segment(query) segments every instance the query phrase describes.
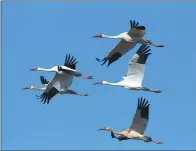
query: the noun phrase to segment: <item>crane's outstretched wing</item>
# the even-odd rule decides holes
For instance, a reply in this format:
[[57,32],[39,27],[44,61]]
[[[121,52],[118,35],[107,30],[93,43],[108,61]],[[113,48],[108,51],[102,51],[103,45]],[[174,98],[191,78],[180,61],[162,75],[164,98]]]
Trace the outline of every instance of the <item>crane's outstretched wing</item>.
[[79,63],[75,60],[77,59],[72,56],[71,58],[70,54],[67,54],[65,59],[64,66],[57,66],[59,72],[60,71],[70,74],[68,73],[75,72],[76,72],[75,68],[76,70],[76,64]]
[[126,77],[125,77],[126,79],[138,84],[139,85],[141,85],[144,77],[145,65],[146,62],[148,57],[151,53],[150,52],[149,46],[148,46],[144,44],[143,44],[133,56],[131,60],[129,61],[128,66],[128,72]]
[[134,20],[132,21],[131,19],[130,22],[131,27],[129,31],[128,30],[128,34],[129,36],[138,37],[143,37],[145,35],[146,31],[146,30],[145,26],[143,26],[139,25],[139,22],[137,22]]
[[108,60],[108,65],[106,66],[111,66],[109,65],[116,61],[122,56],[126,54],[128,51],[136,46],[136,44],[134,41],[133,43],[124,41],[125,40],[122,40],[113,48],[112,49],[106,57],[103,58],[105,59],[100,59],[96,58],[97,61],[100,62],[104,62],[100,65],[104,65]]
[[57,94],[58,94],[61,89],[68,89],[71,85],[73,80],[73,76],[68,75],[70,74],[63,73],[65,74],[60,75],[62,74],[55,74],[55,75],[51,81],[50,81],[46,87],[46,90],[39,96],[36,97],[39,99],[41,99],[41,103],[43,100],[44,105],[46,103],[48,104],[52,98],[53,97]]
[[76,57],[75,59],[73,55],[71,58],[70,54],[67,54],[65,59],[64,66],[66,66],[67,67],[75,70],[76,68],[76,64],[79,62],[76,61]]
[[141,97],[142,98],[138,98],[138,104],[136,112],[133,119],[132,124],[130,128],[130,129],[135,131],[141,134],[144,134],[144,132],[147,126],[149,118],[149,108],[150,104],[148,104],[148,99],[147,101],[144,97],[144,99]]
[[44,85],[46,85],[50,82],[43,77],[45,76],[40,76],[41,83]]

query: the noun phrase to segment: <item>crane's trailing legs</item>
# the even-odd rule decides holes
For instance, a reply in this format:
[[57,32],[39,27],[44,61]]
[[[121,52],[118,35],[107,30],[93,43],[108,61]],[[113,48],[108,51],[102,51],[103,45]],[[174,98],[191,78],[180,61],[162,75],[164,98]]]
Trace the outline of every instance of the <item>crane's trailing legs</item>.
[[140,90],[147,91],[155,93],[161,93],[163,91],[159,90],[152,90],[148,88],[144,87],[138,87],[134,88],[127,88],[130,90]]
[[151,142],[157,144],[163,144],[163,142],[160,142],[152,140],[152,138],[148,136],[144,136],[143,140],[145,141],[143,142]]
[[149,45],[157,47],[164,47],[164,45],[158,44],[151,43],[153,42],[151,40],[143,39],[145,41],[146,45]]
[[152,90],[148,88],[144,87],[143,86],[143,91],[147,91],[155,93],[161,93],[163,91],[159,90]]
[[69,90],[71,89],[65,91],[69,94],[72,94],[82,96],[88,96],[88,94],[80,94],[73,90]]

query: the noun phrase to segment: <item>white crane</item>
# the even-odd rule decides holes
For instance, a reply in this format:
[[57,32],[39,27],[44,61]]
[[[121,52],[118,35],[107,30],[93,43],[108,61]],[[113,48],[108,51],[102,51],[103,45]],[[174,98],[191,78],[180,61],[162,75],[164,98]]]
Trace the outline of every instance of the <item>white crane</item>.
[[145,64],[149,55],[151,54],[150,51],[149,46],[143,44],[133,56],[131,60],[129,61],[128,66],[128,72],[126,76],[121,78],[125,79],[121,81],[116,83],[106,82],[108,81],[102,81],[94,83],[93,85],[98,84],[107,85],[116,86],[120,86],[126,88],[130,90],[140,90],[152,92],[156,93],[160,93],[162,91],[158,90],[152,90],[146,87],[142,86],[143,78],[144,78]]
[[152,142],[156,144],[163,144],[163,142],[158,142],[153,140],[151,137],[147,136],[144,135],[144,132],[147,126],[149,118],[149,108],[150,104],[148,104],[148,102],[144,97],[144,100],[141,96],[141,98],[138,98],[138,104],[137,109],[135,114],[131,125],[129,129],[119,132],[108,127],[101,128],[98,130],[103,130],[111,132],[112,139],[113,138],[115,138],[119,140],[119,141],[131,139],[137,140],[141,140],[145,142]]
[[[52,80],[50,81],[49,82],[41,96],[37,96],[38,99],[41,99],[41,103],[43,101],[44,105],[47,101],[47,105],[50,102],[51,98],[55,96],[56,94],[64,92],[66,93],[73,94],[78,94],[74,91],[69,89],[70,85],[71,86],[73,79],[74,76],[78,76],[80,77],[83,75],[75,70],[76,68],[77,61],[76,60],[74,57],[70,57],[70,55],[67,55],[65,61],[64,66],[56,66],[51,69],[44,69],[45,72],[46,71],[51,71],[56,72]],[[93,77],[91,76],[85,76],[85,78],[90,79]],[[37,70],[34,70],[32,71],[43,70],[43,68],[37,68]]]
[[[44,78],[44,76],[40,76],[41,83],[46,86],[44,87],[31,86],[33,85],[29,86],[26,87],[22,89],[24,90],[38,90],[45,91],[46,89],[47,84],[48,86],[49,81]],[[64,89],[60,89],[62,90],[59,90],[59,94],[72,94],[82,96],[88,96],[88,94],[80,94],[72,90],[71,92],[70,90],[68,91]]]
[[31,69],[29,70],[34,71],[39,71],[54,72],[57,74],[64,74],[64,72],[65,72],[71,75],[78,77],[83,77],[87,79],[93,79],[93,76],[87,75],[89,76],[83,76],[81,72],[77,72],[75,69],[75,67],[77,63],[76,59],[72,56],[72,58],[69,53],[68,55],[66,55],[64,66],[55,66],[49,69],[38,67]]
[[146,30],[145,26],[143,26],[139,25],[139,22],[137,22],[134,20],[132,21],[131,19],[130,23],[131,27],[129,31],[128,32],[124,32],[118,35],[114,36],[110,36],[103,34],[99,34],[92,37],[103,38],[116,39],[120,39],[121,41],[114,47],[112,49],[106,57],[103,58],[105,59],[100,59],[96,58],[97,61],[99,62],[103,62],[101,65],[105,64],[108,60],[108,66],[117,60],[122,56],[126,54],[129,50],[134,48],[135,47],[137,43],[142,44],[150,45],[158,47],[164,47],[164,45],[156,44],[152,43],[152,41],[150,40],[145,39],[144,36],[146,32]]

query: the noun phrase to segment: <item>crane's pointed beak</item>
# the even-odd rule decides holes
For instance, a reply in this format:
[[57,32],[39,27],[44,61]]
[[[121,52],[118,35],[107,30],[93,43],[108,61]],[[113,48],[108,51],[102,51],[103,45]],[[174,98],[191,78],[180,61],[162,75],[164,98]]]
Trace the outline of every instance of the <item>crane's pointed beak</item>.
[[102,130],[106,130],[104,128],[100,128],[99,130],[98,128],[98,131]]
[[91,37],[93,38],[98,38],[98,36],[96,35],[94,36]]
[[37,71],[39,69],[37,68],[32,68],[34,69],[30,69],[30,71]]
[[26,87],[21,90],[24,90],[28,89],[30,88]]
[[98,81],[100,82],[93,83],[93,85],[102,84],[103,84],[103,81]]
[[92,37],[93,38],[103,38],[102,34],[99,34]]
[[164,47],[164,45],[157,45],[157,47]]
[[159,47],[164,47],[164,45],[158,44],[151,44],[152,46]]
[[92,85],[102,84],[99,82],[95,82],[97,83],[93,83]]

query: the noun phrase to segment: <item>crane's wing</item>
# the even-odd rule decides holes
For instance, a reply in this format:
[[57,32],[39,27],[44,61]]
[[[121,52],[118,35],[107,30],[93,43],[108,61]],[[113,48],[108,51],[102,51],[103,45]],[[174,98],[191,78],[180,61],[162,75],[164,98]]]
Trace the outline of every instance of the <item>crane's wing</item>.
[[144,134],[144,132],[147,126],[149,118],[149,108],[150,104],[148,104],[148,99],[147,101],[144,97],[144,99],[141,97],[142,98],[138,98],[138,104],[136,112],[133,119],[132,124],[130,128],[130,129],[135,131],[141,134]]
[[75,70],[76,68],[76,64],[79,62],[76,61],[76,57],[75,59],[73,55],[71,58],[70,54],[67,54],[65,59],[64,66],[66,66],[67,67]]
[[124,55],[131,49],[135,47],[137,43],[133,42],[134,43],[123,41],[125,40],[121,40],[116,46],[112,48],[112,49],[106,57],[103,58],[105,59],[100,59],[96,58],[97,61],[100,62],[104,62],[100,65],[104,65],[108,60],[108,65],[106,66],[108,66],[119,59],[120,57]]
[[45,76],[40,76],[40,80],[43,85],[46,85],[50,82],[43,77]]
[[152,53],[149,53],[151,49],[150,50],[148,45],[143,44],[133,56],[131,60],[129,61],[128,66],[128,72],[126,77],[125,77],[126,79],[139,84],[139,85],[142,84],[143,78],[144,78],[145,64],[147,60],[148,56]]
[[145,26],[143,26],[139,25],[139,22],[137,22],[134,20],[132,21],[131,19],[130,22],[131,27],[129,31],[128,30],[128,35],[132,37],[142,37],[146,34],[146,30]]
[[68,75],[70,74],[63,73],[65,74],[55,74],[55,76],[53,78],[48,84],[45,91],[37,98],[42,100],[40,101],[42,102],[43,100],[44,105],[47,101],[47,104],[50,102],[51,98],[55,96],[57,94],[58,94],[61,89],[65,89],[69,88],[72,83],[73,79],[73,76]]

